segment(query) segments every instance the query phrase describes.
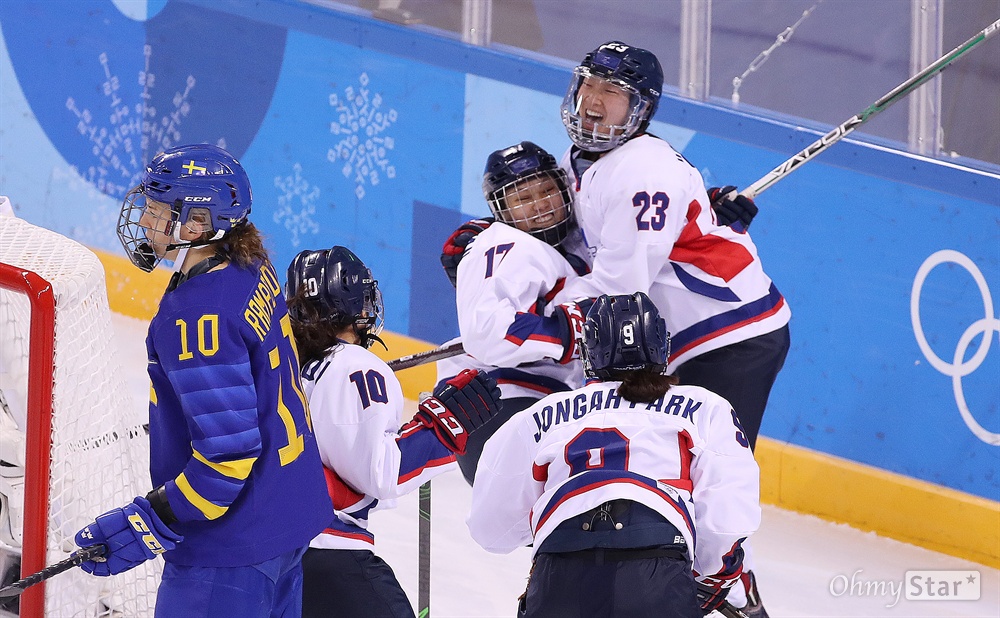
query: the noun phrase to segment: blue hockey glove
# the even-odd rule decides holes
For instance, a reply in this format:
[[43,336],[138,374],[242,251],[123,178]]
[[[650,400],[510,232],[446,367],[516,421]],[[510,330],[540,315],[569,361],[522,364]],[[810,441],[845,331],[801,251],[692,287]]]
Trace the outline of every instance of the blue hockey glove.
[[164,552],[174,549],[184,538],[175,533],[164,524],[144,497],[136,497],[133,502],[120,508],[113,509],[97,517],[96,521],[76,533],[75,541],[81,548],[104,543],[109,550],[102,558],[83,562],[80,566],[84,571],[99,576],[108,576],[127,571]]
[[715,212],[718,223],[723,226],[728,226],[738,232],[745,232],[758,212],[758,208],[752,200],[744,196],[737,194],[729,196],[737,191],[736,187],[731,185],[720,188],[709,188],[708,193],[712,208]]
[[500,391],[495,380],[484,374],[480,374],[477,370],[466,369],[437,388],[432,396],[426,399],[419,404],[415,420],[433,430],[444,446],[458,454],[465,454],[468,435],[484,424],[501,410]]
[[478,234],[485,230],[496,220],[492,217],[470,220],[462,225],[452,233],[443,245],[440,260],[445,272],[453,286],[457,287],[457,269],[465,251]]

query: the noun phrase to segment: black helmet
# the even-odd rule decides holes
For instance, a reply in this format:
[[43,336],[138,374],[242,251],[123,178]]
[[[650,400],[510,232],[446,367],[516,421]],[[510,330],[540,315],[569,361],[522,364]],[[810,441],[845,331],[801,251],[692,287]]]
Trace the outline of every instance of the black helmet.
[[491,153],[487,160],[483,178],[483,191],[490,208],[497,220],[514,226],[553,246],[560,244],[566,237],[572,225],[572,196],[565,171],[560,168],[552,155],[532,142],[525,141],[516,145]]
[[[339,324],[353,324],[361,342],[366,348],[376,341],[384,323],[384,309],[381,292],[369,268],[350,250],[342,246],[335,246],[328,250],[304,251],[295,256],[288,268],[285,295],[290,300],[299,290],[303,290],[305,298],[318,315],[319,319]],[[312,319],[297,307],[289,306],[289,312],[292,318],[302,322],[308,322]]]
[[[570,85],[561,107],[562,120],[572,141],[582,150],[600,152],[609,150],[629,139],[646,127],[655,113],[663,87],[663,72],[660,64],[653,52],[616,41],[611,41],[588,53],[581,64],[574,71]],[[623,124],[618,125],[596,122],[593,129],[585,129],[583,125],[584,120],[580,112],[580,98],[578,94],[580,87],[586,79],[595,77],[609,81],[630,95],[629,113]]]
[[584,326],[584,343],[582,347],[584,370],[588,376],[604,380],[612,379],[612,373],[649,368],[660,373],[665,373],[669,357],[670,341],[665,322],[654,304],[645,293],[637,292],[630,295],[600,296],[589,311]]

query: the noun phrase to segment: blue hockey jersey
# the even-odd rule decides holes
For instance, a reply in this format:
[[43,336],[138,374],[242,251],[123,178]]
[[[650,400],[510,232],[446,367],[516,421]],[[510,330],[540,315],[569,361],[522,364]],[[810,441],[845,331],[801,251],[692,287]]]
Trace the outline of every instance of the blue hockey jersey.
[[186,539],[164,556],[166,561],[184,565],[229,567],[255,564],[304,545],[334,520],[306,402],[299,379],[299,367],[285,302],[273,266],[245,269],[230,263],[224,268],[196,276],[164,294],[146,339],[151,384],[150,403],[151,478],[154,486],[164,485],[169,504],[179,520],[171,526]]

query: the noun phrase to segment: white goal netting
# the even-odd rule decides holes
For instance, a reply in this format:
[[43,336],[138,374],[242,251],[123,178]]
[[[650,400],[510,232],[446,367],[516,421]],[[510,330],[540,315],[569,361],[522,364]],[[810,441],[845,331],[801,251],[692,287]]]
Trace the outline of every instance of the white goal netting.
[[[66,558],[75,547],[74,534],[104,511],[125,504],[149,491],[148,444],[143,415],[128,393],[117,355],[102,265],[92,251],[70,239],[17,218],[0,214],[0,263],[35,272],[52,286],[55,299],[54,371],[43,379],[53,382],[51,436],[26,436],[28,360],[30,346],[39,344],[29,339],[30,308],[27,296],[0,287],[0,384],[9,412],[0,409],[0,453],[5,463],[0,468],[0,491],[5,497],[0,519],[0,550],[18,554],[32,543],[45,543],[47,565]],[[45,615],[63,618],[100,616],[131,617],[151,615],[163,562],[157,559],[113,578],[95,578],[76,568],[46,581]],[[48,474],[48,523],[46,539],[23,538],[24,502],[24,445],[48,440],[51,446],[51,464]]]

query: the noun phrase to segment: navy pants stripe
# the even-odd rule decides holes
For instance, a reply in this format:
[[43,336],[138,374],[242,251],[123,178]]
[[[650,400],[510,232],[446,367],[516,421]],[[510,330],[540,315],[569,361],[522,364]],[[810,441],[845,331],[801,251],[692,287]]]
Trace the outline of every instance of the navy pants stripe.
[[[590,561],[555,553],[539,553],[536,558],[526,593],[518,613],[519,618],[703,618],[696,599],[696,591],[690,561],[669,557],[647,558],[617,562],[598,559]],[[596,551],[594,556],[600,556],[602,552]]]
[[361,550],[339,550],[309,548],[302,559],[303,575],[303,618],[415,618],[412,607],[389,565],[371,551]]

